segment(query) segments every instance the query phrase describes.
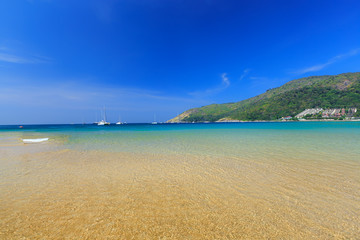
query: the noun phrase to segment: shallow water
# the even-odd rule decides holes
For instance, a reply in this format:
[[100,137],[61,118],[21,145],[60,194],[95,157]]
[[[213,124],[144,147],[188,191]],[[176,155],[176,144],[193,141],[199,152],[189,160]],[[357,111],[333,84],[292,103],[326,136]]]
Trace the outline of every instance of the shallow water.
[[[291,239],[357,239],[360,233],[360,122],[345,123],[254,123],[220,124],[131,125],[108,127],[86,126],[35,126],[19,130],[14,127],[0,130],[0,239],[142,239],[258,239],[278,238]],[[43,144],[22,144],[19,138],[34,137],[50,137],[50,142]]]

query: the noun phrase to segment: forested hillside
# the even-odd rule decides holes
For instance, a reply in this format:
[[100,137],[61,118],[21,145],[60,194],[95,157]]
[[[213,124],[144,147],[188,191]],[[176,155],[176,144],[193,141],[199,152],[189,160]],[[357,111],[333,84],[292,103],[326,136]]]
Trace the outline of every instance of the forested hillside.
[[346,108],[353,107],[360,108],[360,73],[346,73],[332,76],[314,76],[291,81],[278,88],[271,89],[264,93],[249,99],[233,103],[217,104],[208,105],[200,108],[190,109],[167,122],[175,122],[180,121],[184,122],[217,121],[224,119],[229,120],[275,120],[285,116],[294,116],[300,112],[307,108]]

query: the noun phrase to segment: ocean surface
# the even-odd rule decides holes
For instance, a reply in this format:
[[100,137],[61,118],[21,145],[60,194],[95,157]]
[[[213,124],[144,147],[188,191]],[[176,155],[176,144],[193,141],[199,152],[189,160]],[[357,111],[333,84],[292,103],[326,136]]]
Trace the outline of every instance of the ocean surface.
[[233,156],[249,158],[256,157],[264,158],[275,157],[294,159],[308,159],[348,161],[360,161],[360,122],[279,122],[269,122],[265,123],[218,123],[196,124],[130,124],[105,126],[87,125],[29,125],[21,129],[17,126],[0,126],[0,141],[5,142],[9,140],[15,142],[23,138],[36,138],[49,137],[54,142],[61,144],[66,148],[82,150],[97,150],[115,152],[153,153],[176,154],[191,154],[219,156]]
[[[360,122],[255,122],[249,123],[156,124],[130,124],[105,126],[87,125],[44,125],[0,126],[0,238],[9,239],[61,239],[65,238],[100,239],[258,239],[278,238],[309,239],[358,239],[360,232]],[[21,139],[49,137],[49,142],[38,144],[23,144]]]

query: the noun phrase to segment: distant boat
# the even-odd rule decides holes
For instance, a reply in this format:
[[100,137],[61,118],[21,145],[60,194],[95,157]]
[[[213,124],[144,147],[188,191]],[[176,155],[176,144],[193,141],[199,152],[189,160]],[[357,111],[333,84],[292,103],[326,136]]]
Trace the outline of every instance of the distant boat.
[[96,124],[99,126],[110,125],[110,123],[106,121],[106,111],[104,106],[103,118],[104,119],[100,121]]
[[154,113],[154,121],[150,124],[158,124],[158,122],[156,120],[156,115]]
[[125,123],[121,122],[120,116],[119,115],[119,121],[115,123],[117,124],[115,125],[120,125]]
[[108,125],[110,125],[110,123],[105,121],[106,120],[102,120],[96,124],[99,126]]

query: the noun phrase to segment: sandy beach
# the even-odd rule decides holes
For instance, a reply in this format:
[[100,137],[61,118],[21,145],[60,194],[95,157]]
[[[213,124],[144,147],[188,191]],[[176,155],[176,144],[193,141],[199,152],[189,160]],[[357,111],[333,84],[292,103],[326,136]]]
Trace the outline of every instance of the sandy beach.
[[222,157],[200,156],[188,154],[161,154],[113,153],[98,151],[78,151],[59,148],[55,145],[19,145],[0,147],[0,239],[7,239],[357,239],[360,234],[360,162],[349,162],[343,165],[336,162],[313,161],[295,162],[284,159],[275,163],[270,159],[250,159],[235,157]]
[[336,1],[166,0],[88,0],[78,1],[44,0],[0,0],[0,240],[287,240],[360,240],[360,1]]

